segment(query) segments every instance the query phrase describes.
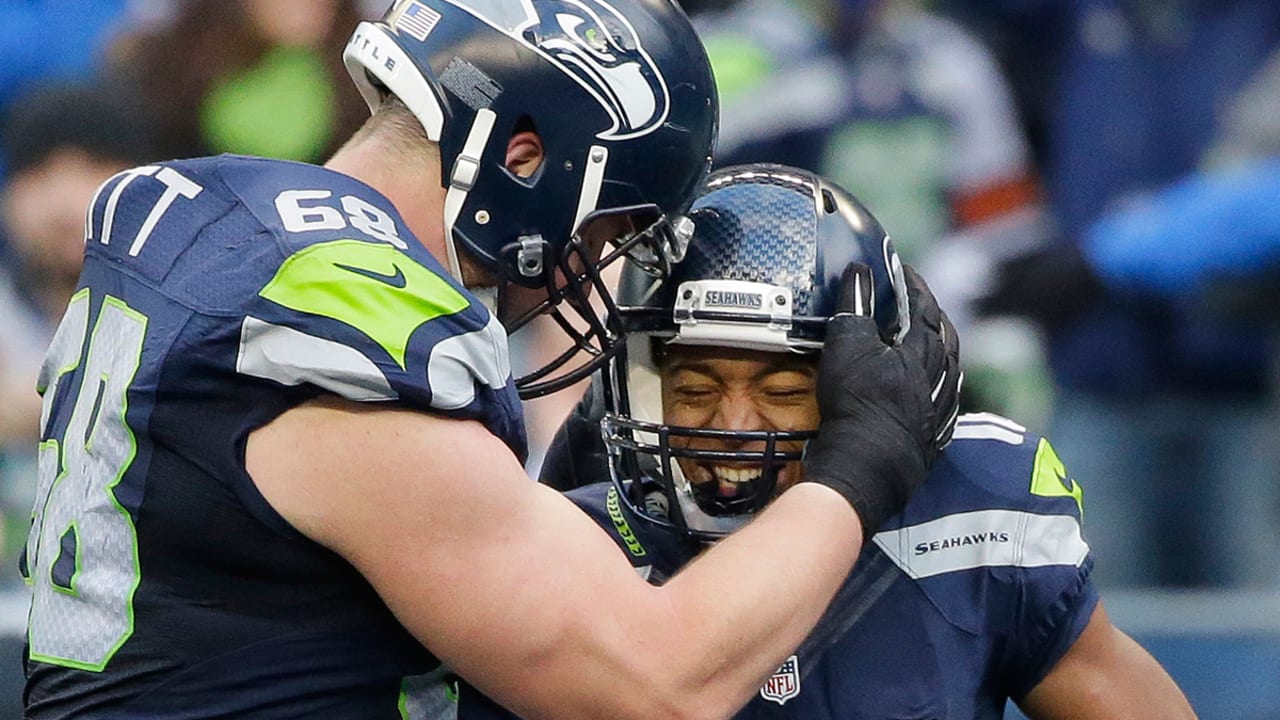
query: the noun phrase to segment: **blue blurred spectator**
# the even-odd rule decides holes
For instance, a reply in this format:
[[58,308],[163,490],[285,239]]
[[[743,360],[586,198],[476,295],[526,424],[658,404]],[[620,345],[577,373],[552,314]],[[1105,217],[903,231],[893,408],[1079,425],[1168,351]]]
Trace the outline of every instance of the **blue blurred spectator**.
[[0,4],[0,107],[5,106],[21,93],[46,80],[83,77],[97,68],[129,0],[24,0]]
[[[1275,212],[1276,189],[1266,184],[1267,166],[1187,180],[1158,197],[1151,194],[1225,158],[1264,157],[1277,151],[1260,147],[1240,152],[1239,118],[1268,114],[1275,129],[1274,92],[1247,89],[1267,75],[1267,59],[1280,45],[1280,4],[1267,0],[1181,0],[1177,2],[1094,0],[1048,2],[1001,4],[1023,24],[1040,12],[1054,16],[1061,36],[1045,35],[1041,50],[1059,64],[1044,113],[1046,182],[1064,245],[1013,259],[999,270],[987,307],[1039,315],[1051,332],[1051,356],[1059,389],[1052,434],[1092,499],[1086,530],[1100,549],[1097,574],[1104,585],[1269,586],[1280,584],[1280,565],[1272,550],[1280,540],[1280,467],[1274,401],[1270,385],[1271,339],[1254,319],[1222,314],[1202,292],[1179,292],[1197,284],[1177,270],[1158,270],[1161,259],[1187,264],[1208,254],[1215,256],[1195,276],[1220,268],[1229,255],[1211,250],[1229,232],[1239,260],[1258,260],[1258,230]],[[1087,271],[1087,254],[1095,252],[1111,291]],[[1154,249],[1160,256],[1143,265],[1134,251]],[[1115,292],[1144,282],[1151,293]],[[1263,203],[1261,212],[1242,209],[1250,197]],[[1273,110],[1258,112],[1259,98]],[[1213,220],[1238,211],[1228,222]]]
[[1081,248],[1091,270],[1099,275],[1100,282],[1110,291],[1160,295],[1173,300],[1211,300],[1215,293],[1229,292],[1226,283],[1250,282],[1259,277],[1267,278],[1280,267],[1280,155],[1235,168],[1197,174],[1177,182],[1168,189],[1101,217],[1086,233]]

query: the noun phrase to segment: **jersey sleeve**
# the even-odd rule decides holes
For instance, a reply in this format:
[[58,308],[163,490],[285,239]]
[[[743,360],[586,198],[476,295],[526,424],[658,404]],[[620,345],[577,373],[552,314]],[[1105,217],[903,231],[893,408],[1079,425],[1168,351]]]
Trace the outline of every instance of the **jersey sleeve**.
[[901,516],[890,520],[873,541],[910,577],[949,623],[974,636],[986,638],[994,650],[990,662],[999,669],[996,675],[1010,697],[1019,698],[1041,681],[1078,638],[1099,599],[1089,577],[1093,562],[1083,531],[1084,492],[1048,440],[1007,419],[993,414],[963,415],[958,422],[952,444],[941,455],[924,486],[914,495]]
[[[1020,565],[1001,586],[1011,595],[1010,601],[996,604],[1013,610],[1000,673],[1009,696],[1018,700],[1042,681],[1077,640],[1091,618],[1100,596],[1090,578],[1094,558],[1083,538],[1084,492],[1048,439],[1022,431],[1023,443],[1010,447],[1010,466],[1017,469],[1004,482],[992,471],[992,491],[1009,494],[1024,515]],[[999,461],[999,453],[993,453],[992,461]]]
[[1044,587],[1028,587],[1025,611],[1019,614],[1017,625],[1020,629],[1010,640],[1004,660],[1004,675],[1007,694],[1016,701],[1021,699],[1045,678],[1078,639],[1092,617],[1100,599],[1097,589],[1087,576],[1091,561],[1064,586],[1048,584]]
[[[482,423],[523,461],[527,451],[522,412],[511,376],[505,332],[485,307],[451,277],[413,236],[385,197],[352,179],[315,166],[224,156],[172,163],[109,183],[98,196],[88,258],[101,286],[117,293],[127,290],[131,304],[150,319],[148,374],[135,383],[155,406],[152,432],[157,442],[232,490],[259,520],[286,534],[294,531],[269,507],[244,469],[244,448],[251,433],[287,410],[316,396],[331,395],[357,402],[378,402]],[[129,238],[135,227],[146,227],[158,200],[164,200],[166,171],[173,187],[197,187],[191,198],[173,203],[145,242]]]
[[505,440],[510,436],[509,418],[520,416],[513,388],[504,330],[484,308],[433,270],[394,246],[351,239],[340,239],[306,246],[289,255],[263,287],[241,325],[237,372],[291,386],[305,383],[354,401],[392,401],[445,414],[483,420]]
[[239,377],[269,381],[285,388],[306,388],[360,402],[395,402],[411,408],[482,422],[523,460],[526,452],[522,413],[511,375],[505,331],[488,310],[443,269],[411,232],[387,198],[352,178],[311,166],[226,156],[209,161],[207,183],[228,209],[208,224],[165,281],[171,291],[202,311],[211,322],[221,317],[235,345],[234,369]]

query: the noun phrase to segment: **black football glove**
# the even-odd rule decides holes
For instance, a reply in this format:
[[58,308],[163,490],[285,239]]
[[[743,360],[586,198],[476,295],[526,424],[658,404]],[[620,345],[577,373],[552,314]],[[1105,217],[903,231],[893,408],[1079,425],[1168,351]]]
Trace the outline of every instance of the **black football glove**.
[[864,537],[869,538],[887,518],[900,511],[913,491],[922,484],[938,451],[949,442],[954,425],[961,380],[958,335],[916,272],[906,267],[911,327],[899,345],[885,344],[871,315],[872,287],[870,269],[855,262],[845,269],[836,316],[829,322],[820,364],[817,390],[821,419],[817,436],[809,442],[805,454],[805,481],[817,482],[839,491],[856,510],[863,525]]
[[950,443],[958,416],[963,375],[960,365],[960,346],[958,334],[953,324],[940,307],[922,277],[910,265],[903,265],[906,282],[912,328],[922,327],[930,331],[926,333],[909,332],[903,341],[903,345],[913,350],[922,361],[932,384],[931,395],[935,423],[934,456]]
[[1052,244],[1004,259],[996,267],[991,292],[976,301],[975,309],[980,316],[1005,315],[1025,316],[1051,331],[1070,321],[1092,305],[1104,293],[1104,287],[1096,272],[1078,247],[1073,244]]

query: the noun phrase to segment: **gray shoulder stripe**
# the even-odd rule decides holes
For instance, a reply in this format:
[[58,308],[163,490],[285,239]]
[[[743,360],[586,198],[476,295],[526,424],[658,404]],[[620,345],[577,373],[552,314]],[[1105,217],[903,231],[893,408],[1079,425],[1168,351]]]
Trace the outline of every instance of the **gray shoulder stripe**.
[[439,409],[452,410],[465,407],[475,399],[477,382],[495,390],[504,387],[509,381],[511,373],[505,329],[491,316],[485,327],[479,330],[449,337],[439,342],[432,348],[427,365],[428,379],[432,394],[431,405]]
[[1001,427],[990,425],[983,425],[961,424],[957,423],[952,436],[953,440],[969,439],[982,440],[994,440],[1011,445],[1021,445],[1025,438],[1023,434],[1011,431]]
[[240,345],[237,360],[237,371],[244,375],[272,380],[288,386],[310,383],[348,399],[358,401],[377,401],[394,400],[399,396],[375,363],[355,349],[347,345],[247,316],[242,323]]
[[1067,515],[1044,515],[1011,510],[993,509],[950,515],[916,525],[876,534],[873,540],[902,570],[915,579],[982,567],[1010,566],[1027,568],[1059,565],[1080,566],[1088,555],[1089,547],[1082,537],[1080,524],[1074,517]]
[[1021,445],[1025,439],[1026,428],[1015,422],[1001,416],[990,413],[973,413],[959,416],[954,430],[953,439],[965,439],[994,440],[1011,445]]
[[958,421],[959,424],[978,424],[993,425],[1014,432],[1025,433],[1027,428],[1012,420],[1002,416],[991,413],[983,412],[981,413],[967,413],[959,416]]

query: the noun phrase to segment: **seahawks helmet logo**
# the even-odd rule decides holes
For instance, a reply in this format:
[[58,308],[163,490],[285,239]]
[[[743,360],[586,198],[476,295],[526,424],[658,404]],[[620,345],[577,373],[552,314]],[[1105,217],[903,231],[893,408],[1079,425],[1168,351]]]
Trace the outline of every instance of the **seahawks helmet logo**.
[[624,15],[604,0],[449,0],[548,59],[590,93],[612,119],[612,126],[596,134],[599,139],[622,140],[646,135],[662,125],[669,113],[669,94],[665,79],[642,45],[633,27]]

